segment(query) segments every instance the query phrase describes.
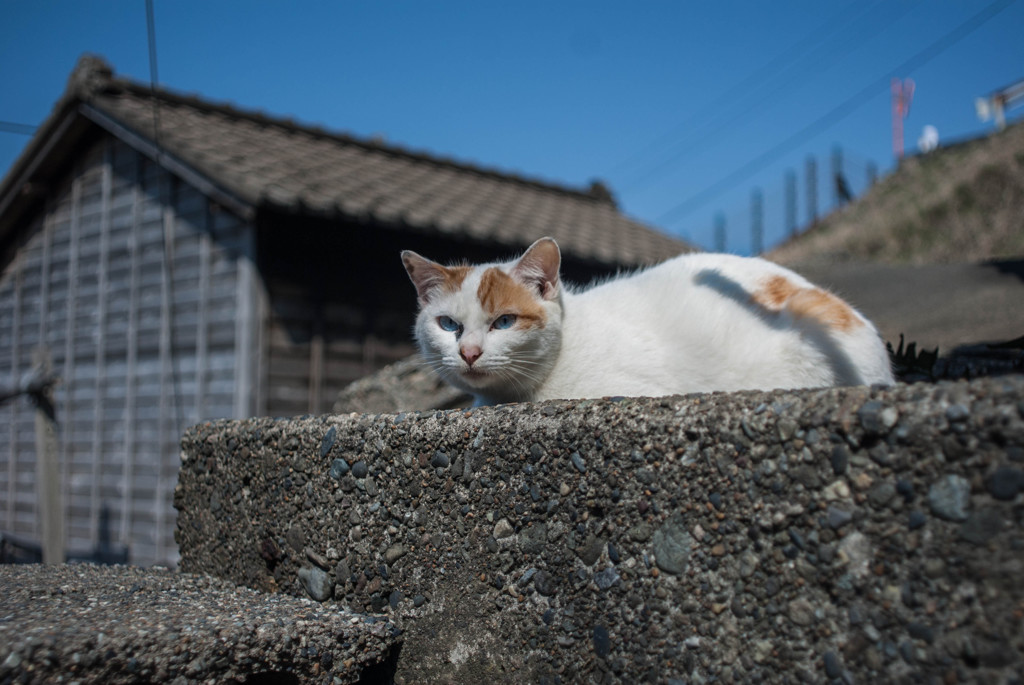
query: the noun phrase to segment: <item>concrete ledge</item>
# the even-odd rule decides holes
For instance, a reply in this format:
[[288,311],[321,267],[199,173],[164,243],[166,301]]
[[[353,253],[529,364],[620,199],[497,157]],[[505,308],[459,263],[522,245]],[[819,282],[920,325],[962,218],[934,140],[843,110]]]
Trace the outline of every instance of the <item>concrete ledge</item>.
[[324,682],[344,683],[389,681],[389,657],[399,648],[394,625],[383,619],[355,615],[339,607],[325,607],[311,601],[282,595],[267,596],[215,578],[175,573],[162,569],[77,565],[0,565],[0,683],[171,683],[220,682],[277,683]]
[[1024,651],[1024,529],[1024,376],[1010,376],[966,382],[805,391],[509,405],[479,410],[220,422],[193,427],[183,438],[183,460],[176,500],[183,571],[215,574],[260,590],[312,597],[359,611],[384,612],[405,629],[395,682],[724,682],[809,680],[995,682],[1021,676]]

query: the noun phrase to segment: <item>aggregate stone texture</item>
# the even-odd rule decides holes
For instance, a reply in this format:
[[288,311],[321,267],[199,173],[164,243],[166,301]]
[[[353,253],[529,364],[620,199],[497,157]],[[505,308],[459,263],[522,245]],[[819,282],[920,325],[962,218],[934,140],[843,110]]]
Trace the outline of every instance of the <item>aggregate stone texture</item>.
[[358,616],[336,604],[326,605],[282,594],[266,595],[214,577],[176,573],[166,569],[80,565],[1,565],[0,574],[0,683],[211,683],[386,682],[389,655],[400,643],[395,625],[384,617]]
[[325,606],[386,615],[403,628],[395,683],[756,682],[1018,682],[1024,674],[1024,376],[912,385],[538,403],[479,409],[214,422],[193,427],[183,438],[182,468],[175,499],[182,570],[211,573],[263,591],[322,598]]

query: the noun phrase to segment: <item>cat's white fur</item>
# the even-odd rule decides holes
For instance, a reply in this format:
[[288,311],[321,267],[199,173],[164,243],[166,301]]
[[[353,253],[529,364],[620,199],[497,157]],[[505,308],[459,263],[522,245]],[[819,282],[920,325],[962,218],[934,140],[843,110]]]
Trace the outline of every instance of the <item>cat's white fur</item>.
[[[444,267],[407,250],[401,256],[417,289],[421,307],[414,332],[424,359],[445,381],[474,395],[478,405],[515,401],[612,396],[655,396],[696,392],[894,383],[888,355],[875,327],[846,303],[785,268],[762,259],[705,253],[682,255],[659,265],[579,290],[566,287],[559,277],[560,256],[555,241],[545,238],[535,242],[519,260],[471,267]],[[522,303],[535,316],[508,328],[497,328],[501,314],[515,314]],[[450,317],[462,330],[446,331],[440,326],[440,317]],[[494,310],[489,312],[480,301],[485,295]],[[511,277],[500,278],[495,269]]]

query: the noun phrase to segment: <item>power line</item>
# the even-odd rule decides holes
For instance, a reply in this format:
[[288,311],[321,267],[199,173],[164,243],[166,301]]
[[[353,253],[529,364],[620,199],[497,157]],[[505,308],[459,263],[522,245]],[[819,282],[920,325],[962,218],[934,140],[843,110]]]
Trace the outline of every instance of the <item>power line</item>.
[[802,57],[807,49],[826,43],[835,31],[847,28],[850,23],[882,1],[878,0],[866,10],[860,2],[852,3],[805,35],[786,49],[722,93],[708,105],[683,121],[610,170],[608,176],[633,165],[651,152],[659,151],[681,132],[686,132],[683,141],[695,138],[694,129],[715,112],[728,105],[733,105],[740,95],[748,92],[752,87],[763,86],[767,80],[788,69]]
[[[678,149],[667,158],[649,170],[638,182],[666,173],[692,152],[720,140],[718,134],[763,111],[768,105],[781,99],[784,89],[790,86],[801,76],[801,72],[792,73],[780,83],[774,84],[766,81],[763,85],[768,91],[767,95],[753,95],[746,107],[728,118],[719,120],[715,125],[691,137],[687,144]],[[844,44],[841,50],[821,54],[826,49],[834,46],[834,42],[826,40],[807,55],[805,61],[818,67],[817,72],[829,67],[872,38],[888,25],[877,23],[871,27],[853,35],[843,35]],[[897,21],[917,6],[911,3],[901,3],[896,17],[890,19],[889,23]],[[848,34],[849,30],[844,30],[842,34]]]
[[32,125],[4,121],[0,121],[0,132],[13,133],[23,135],[33,135],[37,127]]
[[[159,184],[159,195],[162,207],[161,222],[163,237],[162,254],[165,285],[160,296],[165,299],[161,308],[166,307],[166,340],[163,336],[163,321],[161,325],[161,347],[166,344],[166,357],[170,373],[170,392],[172,396],[174,419],[172,431],[179,430],[185,418],[182,406],[180,373],[176,350],[175,321],[176,316],[174,259],[173,255],[176,217],[172,215],[176,201],[177,178],[164,167],[164,154],[160,138],[160,98],[157,93],[158,78],[155,21],[153,0],[146,0],[147,31],[153,116],[153,140],[156,151],[156,162],[163,172],[163,179]],[[160,349],[160,382],[162,387],[167,370],[164,366],[165,351]],[[197,335],[203,335],[203,331],[197,331]],[[161,514],[157,512],[158,521]]]
[[154,9],[152,0],[146,0],[147,33],[149,56],[150,78],[150,87],[153,97],[154,142],[158,155],[161,155],[160,139],[160,123],[159,100],[156,94],[156,89],[159,82],[157,68],[157,56]]
[[891,78],[905,74],[921,67],[983,25],[1017,0],[997,0],[934,42],[797,132],[728,175],[670,209],[657,218],[657,223],[670,223],[688,214],[725,190],[746,179],[800,144],[807,138],[817,135],[842,120],[879,92],[889,89]]

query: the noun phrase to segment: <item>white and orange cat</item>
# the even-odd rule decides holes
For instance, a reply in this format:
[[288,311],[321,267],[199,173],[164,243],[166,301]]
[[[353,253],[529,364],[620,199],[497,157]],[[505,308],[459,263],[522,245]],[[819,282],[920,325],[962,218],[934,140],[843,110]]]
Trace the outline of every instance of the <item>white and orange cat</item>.
[[614,396],[656,396],[697,392],[894,383],[888,355],[875,327],[847,303],[789,270],[762,259],[710,253],[684,254],[659,265],[579,290],[567,287],[559,278],[560,252],[554,240],[542,237],[515,262],[445,267],[408,250],[402,253],[402,261],[417,290],[420,307],[414,334],[425,361],[447,382],[474,395],[478,406],[505,402]]

